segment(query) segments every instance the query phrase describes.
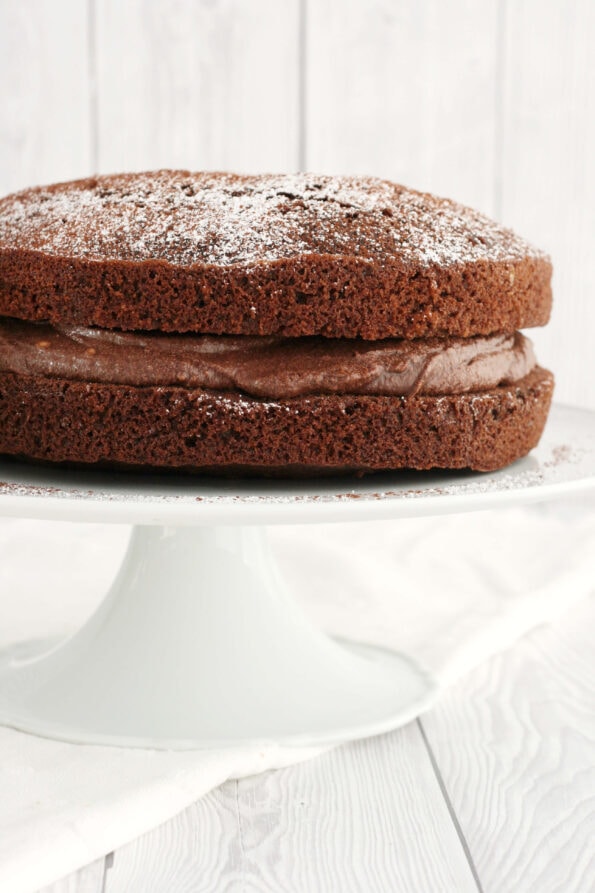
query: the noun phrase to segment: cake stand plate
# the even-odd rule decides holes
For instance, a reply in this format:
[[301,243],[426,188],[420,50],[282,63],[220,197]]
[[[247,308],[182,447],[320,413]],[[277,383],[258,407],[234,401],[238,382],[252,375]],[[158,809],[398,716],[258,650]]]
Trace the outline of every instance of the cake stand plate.
[[184,476],[69,471],[0,460],[0,514],[38,518],[122,522],[135,524],[124,562],[106,598],[88,622],[68,640],[43,647],[21,644],[0,654],[0,723],[37,734],[75,742],[172,749],[236,746],[242,744],[324,745],[394,729],[429,707],[437,692],[434,680],[405,657],[369,645],[339,642],[312,628],[287,593],[267,544],[265,524],[388,519],[472,510],[550,499],[595,488],[595,413],[555,405],[539,447],[531,455],[504,470],[490,474],[405,472],[313,481],[218,480]]

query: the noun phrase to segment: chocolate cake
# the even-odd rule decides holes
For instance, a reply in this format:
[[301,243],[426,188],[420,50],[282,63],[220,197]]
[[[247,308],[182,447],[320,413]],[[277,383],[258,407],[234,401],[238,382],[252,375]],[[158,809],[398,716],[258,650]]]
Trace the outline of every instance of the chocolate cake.
[[290,474],[432,467],[492,470],[514,461],[538,444],[553,390],[553,375],[537,366],[531,344],[517,329],[546,324],[551,305],[549,258],[488,218],[455,203],[374,178],[291,175],[244,176],[162,171],[101,177],[27,190],[0,200],[0,453],[52,462],[235,473]]

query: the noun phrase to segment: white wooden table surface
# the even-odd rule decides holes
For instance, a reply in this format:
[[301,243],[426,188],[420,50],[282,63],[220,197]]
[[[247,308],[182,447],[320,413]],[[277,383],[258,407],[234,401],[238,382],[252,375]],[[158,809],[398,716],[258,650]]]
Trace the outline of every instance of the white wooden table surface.
[[58,883],[44,889],[43,893],[186,893],[234,891],[290,891],[309,893],[333,891],[460,893],[477,890],[492,893],[588,893],[595,888],[595,600],[587,599],[553,627],[539,628],[508,651],[473,671],[446,693],[434,711],[394,733],[339,748],[309,762],[223,785],[164,825]]

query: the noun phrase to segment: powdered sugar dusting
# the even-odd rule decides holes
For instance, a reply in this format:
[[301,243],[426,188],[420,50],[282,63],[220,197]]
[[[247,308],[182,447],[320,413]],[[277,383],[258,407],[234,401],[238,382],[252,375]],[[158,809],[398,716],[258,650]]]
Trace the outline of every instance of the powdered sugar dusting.
[[26,247],[53,255],[98,260],[142,261],[157,258],[176,265],[249,265],[316,254],[356,257],[364,261],[397,259],[401,264],[423,267],[473,262],[477,260],[510,261],[542,254],[519,237],[475,211],[451,201],[410,190],[387,181],[368,177],[334,177],[310,174],[243,176],[221,173],[194,174],[182,171],[157,172],[108,176],[22,191],[0,201],[0,250]]

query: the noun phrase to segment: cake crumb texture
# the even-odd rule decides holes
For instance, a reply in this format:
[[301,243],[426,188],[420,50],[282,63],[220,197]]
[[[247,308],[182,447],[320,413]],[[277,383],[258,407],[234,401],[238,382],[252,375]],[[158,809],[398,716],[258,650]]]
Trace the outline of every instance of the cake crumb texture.
[[86,383],[6,373],[0,374],[0,453],[44,461],[124,468],[166,468],[197,472],[224,471],[307,475],[309,469],[321,472],[393,469],[468,468],[485,472],[500,468],[528,453],[540,441],[553,391],[553,375],[538,367],[517,383],[488,391],[449,396],[371,397],[334,395],[297,398],[280,402],[255,399],[239,395],[170,387],[137,387]]
[[547,323],[551,307],[551,264],[546,254],[480,213],[450,201],[372,177],[334,177],[310,174],[243,176],[230,174],[161,171],[100,177],[25,190],[0,200],[0,313],[28,320],[137,330],[188,331],[216,334],[352,337],[369,339],[488,335]]

